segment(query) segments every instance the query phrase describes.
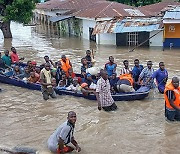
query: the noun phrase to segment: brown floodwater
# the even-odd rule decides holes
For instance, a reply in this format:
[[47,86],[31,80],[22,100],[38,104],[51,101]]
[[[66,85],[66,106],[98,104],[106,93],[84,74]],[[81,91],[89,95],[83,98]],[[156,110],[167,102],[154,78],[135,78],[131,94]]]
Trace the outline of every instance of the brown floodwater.
[[[180,137],[180,122],[175,122],[171,123],[166,121],[164,117],[164,104],[163,95],[158,94],[157,89],[150,92],[149,97],[141,101],[123,102],[117,102],[118,110],[114,112],[97,111],[97,102],[69,96],[58,96],[57,99],[50,99],[45,102],[42,98],[41,92],[29,90],[0,83],[0,87],[4,90],[0,94],[0,147],[5,147],[24,146],[36,148],[44,154],[49,153],[46,144],[47,140],[50,135],[60,124],[66,120],[68,110],[74,110],[77,114],[77,121],[75,135],[76,139],[79,143],[82,149],[82,154],[109,154],[132,153],[163,153],[180,153],[179,145]],[[49,55],[53,61],[57,61],[62,54],[66,54],[71,60],[75,72],[80,72],[80,60],[85,54],[86,49],[95,49],[96,66],[103,68],[110,55],[114,56],[118,66],[117,73],[122,67],[122,61],[126,59],[130,60],[130,65],[133,66],[133,60],[138,58],[144,66],[149,59],[153,61],[153,67],[157,70],[159,61],[164,61],[170,77],[176,76],[180,76],[180,50],[166,50],[164,51],[160,48],[139,48],[130,53],[128,48],[121,48],[113,46],[96,45],[95,43],[76,37],[59,37],[56,30],[49,29],[44,25],[39,25],[35,27],[23,26],[13,22],[11,26],[13,35],[13,40],[4,40],[1,32],[0,35],[0,42],[1,50],[8,49],[12,46],[16,47],[19,55],[25,57],[25,61],[29,60],[36,60],[38,64],[42,63],[44,55]]]

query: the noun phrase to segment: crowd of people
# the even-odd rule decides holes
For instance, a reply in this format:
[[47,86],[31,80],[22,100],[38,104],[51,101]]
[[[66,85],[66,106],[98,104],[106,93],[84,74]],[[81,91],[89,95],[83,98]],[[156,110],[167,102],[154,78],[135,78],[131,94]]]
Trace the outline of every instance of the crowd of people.
[[[104,68],[101,69],[99,73],[93,74],[93,71],[87,71],[92,68],[93,68],[95,61],[92,57],[90,49],[86,51],[86,56],[81,59],[82,66],[80,75],[74,73],[72,64],[69,58],[66,57],[66,55],[61,55],[61,59],[54,63],[48,56],[44,56],[44,63],[37,67],[37,61],[27,61],[27,65],[21,68],[20,61],[25,59],[23,58],[19,58],[16,49],[12,46],[10,56],[8,50],[5,50],[3,57],[0,53],[0,72],[2,73],[5,71],[13,69],[11,78],[16,78],[23,81],[33,83],[40,83],[44,100],[49,99],[49,96],[56,99],[56,94],[54,90],[55,86],[57,88],[79,92],[83,93],[83,95],[87,96],[90,94],[95,94],[98,101],[98,107],[99,111],[102,108],[107,111],[114,110],[117,108],[112,98],[111,94],[115,94],[121,92],[134,92],[140,90],[144,86],[150,89],[157,87],[160,93],[164,94],[165,88],[168,78],[168,73],[165,67],[164,62],[159,62],[159,69],[154,70],[152,61],[147,61],[147,66],[145,67],[141,65],[139,59],[134,59],[134,66],[131,68],[128,60],[124,60],[123,63],[124,67],[120,71],[120,73],[117,77],[116,67],[117,69],[117,63],[115,63],[113,56],[109,56],[109,61],[105,64]],[[155,85],[154,79],[156,79],[156,83]]]
[[[39,66],[38,67],[36,61],[28,61],[24,68],[20,64],[20,60],[23,60],[25,58],[19,58],[15,48],[12,46],[10,56],[8,50],[5,50],[4,54],[1,58],[1,52],[0,55],[0,73],[3,74],[7,71],[13,72],[11,77],[28,82],[33,83],[37,83],[41,84],[41,88],[44,100],[50,99],[49,96],[56,99],[56,94],[54,88],[59,88],[69,90],[76,92],[81,92],[86,96],[92,93],[96,96],[98,103],[98,109],[101,110],[102,109],[106,111],[113,111],[117,109],[117,107],[112,97],[112,94],[123,92],[134,92],[139,90],[143,86],[147,87],[150,89],[157,87],[160,93],[164,94],[165,100],[165,116],[168,120],[173,121],[180,121],[180,96],[179,77],[173,77],[171,82],[167,83],[168,77],[168,73],[165,67],[164,62],[159,62],[159,69],[154,70],[152,61],[147,61],[147,66],[145,67],[141,65],[139,59],[135,59],[133,68],[130,68],[128,60],[124,60],[123,63],[124,67],[120,70],[120,74],[118,77],[116,71],[117,65],[114,61],[114,57],[112,56],[109,57],[109,62],[106,63],[103,69],[101,69],[99,73],[95,74],[94,75],[92,71],[88,71],[88,69],[93,68],[95,62],[92,58],[90,49],[86,51],[86,56],[81,59],[82,66],[81,67],[81,73],[82,74],[78,75],[74,73],[72,64],[69,58],[64,55],[62,55],[60,60],[56,62],[51,61],[48,55],[44,56],[44,63]],[[48,147],[51,152],[58,153],[63,153],[70,152],[75,149],[68,145],[69,143],[73,144],[78,152],[81,150],[73,135],[76,119],[76,113],[72,111],[68,113],[67,121],[60,125],[48,140]],[[156,79],[156,83],[155,85],[154,79]]]

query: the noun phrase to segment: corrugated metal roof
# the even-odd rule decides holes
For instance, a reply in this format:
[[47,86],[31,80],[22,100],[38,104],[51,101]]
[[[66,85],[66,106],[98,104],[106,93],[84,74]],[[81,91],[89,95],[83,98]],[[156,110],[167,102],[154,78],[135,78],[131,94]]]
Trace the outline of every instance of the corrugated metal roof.
[[180,19],[180,7],[177,7],[174,9],[166,12],[163,18],[164,19]]
[[127,5],[115,2],[105,1],[101,1],[94,3],[88,7],[86,8],[88,9],[81,10],[74,14],[74,15],[78,17],[89,18],[98,18],[115,17],[119,17],[136,16],[145,16],[145,14],[144,14],[137,9],[137,8]]
[[72,16],[57,16],[53,17],[50,17],[49,20],[53,22],[61,21],[67,19],[74,17]]
[[149,25],[145,26],[126,26],[126,23],[122,24],[124,23],[118,23],[117,22],[116,27],[113,32],[114,33],[119,33],[134,32],[145,32],[143,31],[148,32],[150,32],[156,30],[158,30],[160,25],[160,24]]
[[118,33],[135,32],[144,32],[142,31],[150,32],[156,30],[158,30],[162,28],[162,19],[160,18],[157,19],[153,18],[149,18],[147,19],[126,19],[120,20],[122,19],[116,20],[105,21],[97,22],[97,23],[94,29],[93,34],[106,33]]

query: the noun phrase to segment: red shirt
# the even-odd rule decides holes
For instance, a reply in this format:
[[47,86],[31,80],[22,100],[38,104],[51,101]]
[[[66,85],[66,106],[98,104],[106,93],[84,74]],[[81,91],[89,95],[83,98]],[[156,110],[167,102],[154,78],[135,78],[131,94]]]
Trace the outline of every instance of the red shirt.
[[11,59],[12,63],[19,62],[19,58],[17,54],[12,52],[10,56],[11,56]]

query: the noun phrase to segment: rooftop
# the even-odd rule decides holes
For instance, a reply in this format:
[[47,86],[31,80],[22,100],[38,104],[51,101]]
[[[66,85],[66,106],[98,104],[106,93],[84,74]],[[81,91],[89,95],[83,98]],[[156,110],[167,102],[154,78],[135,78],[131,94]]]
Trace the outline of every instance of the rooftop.
[[154,4],[148,5],[141,7],[139,7],[140,11],[146,11],[153,15],[154,16],[159,16],[157,15],[162,16],[163,16],[163,13],[161,13],[176,7],[179,6],[180,6],[180,2],[158,2],[160,3],[156,3]]
[[90,5],[85,9],[79,11],[75,13],[76,18],[77,17],[92,18],[104,18],[113,17],[117,17],[138,16],[145,16],[147,15],[143,13],[136,8],[131,6],[115,2],[105,1],[99,1],[95,3],[93,3]]

